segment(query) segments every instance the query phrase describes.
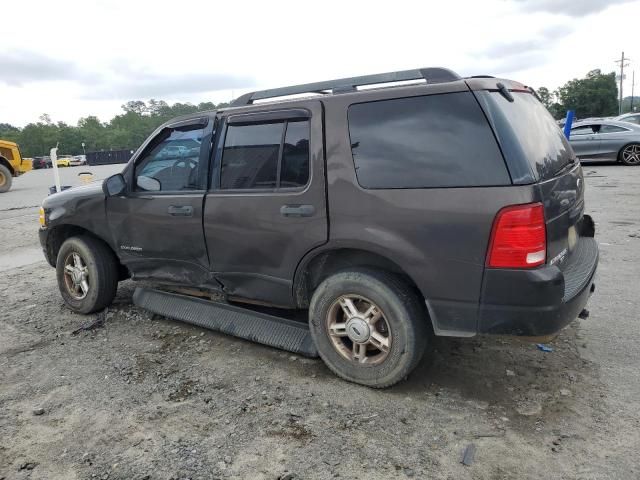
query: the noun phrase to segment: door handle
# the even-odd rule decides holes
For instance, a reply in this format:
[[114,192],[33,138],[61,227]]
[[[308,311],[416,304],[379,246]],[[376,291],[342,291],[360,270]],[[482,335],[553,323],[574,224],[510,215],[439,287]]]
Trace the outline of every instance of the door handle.
[[193,214],[193,207],[191,206],[177,206],[173,205],[168,207],[168,214],[174,216],[192,216]]
[[280,209],[281,215],[287,217],[309,217],[314,215],[315,209],[313,205],[283,205]]

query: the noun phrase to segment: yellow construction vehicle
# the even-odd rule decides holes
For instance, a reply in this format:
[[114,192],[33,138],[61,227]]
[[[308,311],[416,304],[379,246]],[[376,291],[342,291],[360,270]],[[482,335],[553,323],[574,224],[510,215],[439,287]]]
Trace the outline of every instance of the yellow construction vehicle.
[[28,171],[32,170],[32,159],[22,159],[17,143],[3,140],[0,140],[0,193],[8,192],[11,187],[13,177],[19,176]]

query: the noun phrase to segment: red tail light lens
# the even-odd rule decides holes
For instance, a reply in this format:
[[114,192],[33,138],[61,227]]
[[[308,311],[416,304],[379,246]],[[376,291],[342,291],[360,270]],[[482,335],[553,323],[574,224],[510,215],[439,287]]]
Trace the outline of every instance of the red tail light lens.
[[491,237],[487,258],[487,266],[493,268],[530,268],[546,263],[546,230],[543,205],[539,203],[510,206],[499,211],[494,222]]

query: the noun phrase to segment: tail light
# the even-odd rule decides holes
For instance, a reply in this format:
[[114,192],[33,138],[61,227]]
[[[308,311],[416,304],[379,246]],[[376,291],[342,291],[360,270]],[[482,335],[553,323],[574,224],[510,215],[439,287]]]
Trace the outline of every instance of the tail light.
[[546,263],[546,230],[543,206],[540,202],[530,204],[510,206],[502,209],[497,214],[493,225],[487,258],[487,266],[491,268],[531,268]]

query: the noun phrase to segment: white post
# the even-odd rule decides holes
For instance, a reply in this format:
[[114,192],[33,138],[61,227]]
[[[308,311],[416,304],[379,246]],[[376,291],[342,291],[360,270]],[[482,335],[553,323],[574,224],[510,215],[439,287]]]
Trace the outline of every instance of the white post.
[[56,192],[60,192],[61,190],[61,186],[59,173],[57,163],[57,151],[58,147],[56,146],[56,147],[51,149],[50,152],[50,157],[52,162],[52,166],[54,175],[54,179],[56,188]]

